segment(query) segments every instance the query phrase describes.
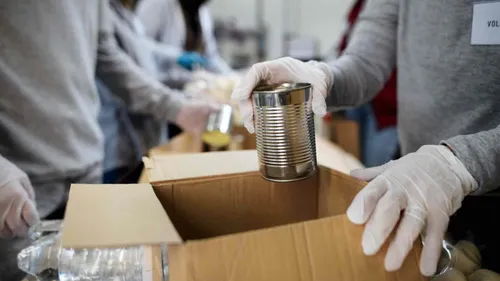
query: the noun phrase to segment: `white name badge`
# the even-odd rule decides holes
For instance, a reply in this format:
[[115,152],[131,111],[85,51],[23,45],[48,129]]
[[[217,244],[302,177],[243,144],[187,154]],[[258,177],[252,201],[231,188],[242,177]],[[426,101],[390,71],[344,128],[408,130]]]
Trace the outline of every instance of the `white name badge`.
[[500,45],[500,0],[474,0],[473,13],[472,27],[471,32],[471,45]]

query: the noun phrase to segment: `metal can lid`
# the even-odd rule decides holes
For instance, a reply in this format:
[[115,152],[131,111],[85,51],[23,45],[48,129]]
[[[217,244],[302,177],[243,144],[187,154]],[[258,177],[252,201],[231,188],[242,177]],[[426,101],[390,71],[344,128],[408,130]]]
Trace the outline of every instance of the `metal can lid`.
[[260,94],[279,93],[286,93],[292,91],[306,89],[311,87],[311,83],[282,83],[280,84],[264,85],[260,85],[258,86],[253,90],[254,94]]

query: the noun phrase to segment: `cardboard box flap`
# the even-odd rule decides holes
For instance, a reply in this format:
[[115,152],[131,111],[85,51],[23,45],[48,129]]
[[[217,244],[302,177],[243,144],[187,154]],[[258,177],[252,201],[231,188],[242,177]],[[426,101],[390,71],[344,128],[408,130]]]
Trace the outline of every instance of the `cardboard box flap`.
[[142,158],[151,183],[156,183],[154,182],[173,181],[187,179],[209,177],[213,176],[235,174],[259,171],[258,159],[256,150],[246,150],[242,151],[212,152],[187,154],[178,154],[155,156],[148,158]]
[[[242,151],[236,151],[214,152],[182,154],[161,155],[153,156],[149,158],[144,157],[143,160],[150,182],[154,183],[165,182],[171,182],[179,180],[225,175],[253,172],[259,171],[259,163],[256,150],[244,150]],[[352,169],[363,168],[362,164],[333,144],[319,137],[317,139],[317,157],[318,165],[339,171],[348,174]]]
[[137,245],[181,243],[182,240],[149,184],[106,185],[73,184],[71,187],[63,226],[62,245],[68,248],[111,248]]
[[338,146],[326,139],[318,136],[316,136],[316,143],[317,157],[318,165],[322,166],[342,172],[348,174],[351,170],[363,168],[363,165],[355,157],[348,153]]
[[251,231],[236,235],[227,235],[201,241],[189,241],[184,245],[169,248],[169,276],[171,280],[196,281],[200,276],[204,280],[273,281],[278,280],[295,281],[354,280],[358,281],[375,280],[398,281],[423,281],[427,279],[419,274],[418,259],[421,245],[417,242],[414,249],[407,257],[401,269],[396,272],[387,272],[384,267],[384,259],[389,243],[386,243],[380,252],[373,256],[366,256],[361,248],[362,226],[352,224],[345,215],[342,215],[323,219],[275,227],[259,231]]

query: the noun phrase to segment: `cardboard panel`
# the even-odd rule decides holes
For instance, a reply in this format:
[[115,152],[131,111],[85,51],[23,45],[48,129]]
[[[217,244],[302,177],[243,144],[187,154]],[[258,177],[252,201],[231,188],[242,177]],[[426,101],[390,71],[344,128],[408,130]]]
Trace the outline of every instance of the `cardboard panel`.
[[[184,247],[184,245],[169,245],[167,250],[168,256],[169,280],[175,281],[181,281],[188,280],[187,276],[190,272],[189,268],[190,264],[187,247]],[[172,269],[174,270],[174,274],[172,274]]]
[[173,182],[180,180],[199,178],[223,175],[228,175],[241,173],[259,171],[259,166],[256,150],[247,150],[245,151],[215,152],[211,152],[192,154],[186,154],[154,156],[151,158],[144,158],[143,160],[148,173],[149,178],[152,183]]
[[[149,180],[155,184],[163,182],[171,182],[186,179],[190,179],[249,172],[258,171],[259,167],[257,153],[255,150],[245,150],[243,151],[234,151],[203,153],[154,155],[149,158],[143,159]],[[318,165],[337,170],[348,174],[353,169],[364,167],[353,157],[347,154],[339,148],[329,141],[320,137],[316,137]]]
[[97,247],[108,248],[146,244],[179,243],[181,239],[149,184],[111,185],[101,185],[73,184],[71,187],[63,227],[62,243],[63,247],[76,248],[92,248]]
[[177,136],[171,139],[167,144],[159,146],[154,148],[149,151],[149,155],[150,157],[158,155],[172,154],[179,153],[197,153],[202,152],[203,148],[203,143],[200,137],[185,133],[182,133]]
[[175,227],[175,212],[174,208],[173,189],[173,185],[171,184],[163,184],[158,186],[154,186],[153,189],[158,200],[161,204]]
[[319,165],[332,169],[348,174],[351,170],[356,169],[363,168],[363,165],[355,157],[348,153],[347,153],[341,148],[330,141],[320,136],[316,136],[317,160]]
[[418,247],[410,253],[401,270],[397,272],[385,272],[383,260],[388,245],[377,255],[369,257],[364,255],[361,246],[361,238],[363,227],[350,223],[345,216],[337,216],[319,220],[273,228],[265,230],[221,237],[207,240],[188,242],[185,246],[181,259],[178,251],[173,251],[176,261],[169,266],[171,280],[184,281],[202,280],[207,281],[233,280],[244,281],[274,281],[279,280],[300,281],[348,280],[353,281],[415,281],[426,280],[418,271]]
[[174,221],[176,227],[184,240],[204,238],[280,225],[317,218],[317,177],[312,177],[301,182],[283,184],[273,183],[264,180],[256,173],[230,177],[175,183],[173,188],[174,210],[175,215],[171,217]]
[[339,146],[344,150],[352,155],[358,159],[360,159],[361,152],[359,136],[359,126],[355,121],[342,119],[337,117],[332,123],[331,140]]
[[[180,154],[191,153],[200,153],[204,151],[204,146],[203,142],[200,137],[190,134],[186,133],[182,133],[177,136],[173,138],[166,144],[153,148],[149,152],[149,157],[168,154],[175,154],[182,153]],[[246,150],[252,150],[256,149],[256,138],[255,134],[249,134],[245,127],[239,126],[233,126],[232,133],[233,136],[240,135],[244,139],[242,144],[241,149]],[[225,149],[231,150],[231,148],[227,148]]]
[[232,131],[232,135],[240,135],[244,137],[243,145],[243,149],[246,150],[252,150],[256,149],[256,136],[257,135],[248,133],[248,132],[245,127],[241,126],[234,126]]
[[143,167],[143,170],[141,172],[140,179],[139,177],[138,183],[146,183],[146,184],[150,182],[149,179],[149,178],[145,169]]
[[344,214],[357,193],[366,185],[366,182],[361,181],[346,175],[337,171],[331,170],[324,167],[320,167],[319,172],[318,210],[318,216],[319,218]]
[[142,281],[163,281],[163,268],[161,252],[161,248],[157,245],[158,246],[144,246],[143,267]]

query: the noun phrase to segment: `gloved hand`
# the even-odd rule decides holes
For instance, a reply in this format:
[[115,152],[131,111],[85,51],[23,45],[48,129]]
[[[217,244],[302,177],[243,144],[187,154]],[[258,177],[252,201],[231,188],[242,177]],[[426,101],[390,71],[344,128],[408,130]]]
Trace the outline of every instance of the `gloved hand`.
[[189,101],[181,108],[176,120],[176,124],[180,126],[184,131],[195,134],[199,134],[203,133],[206,127],[208,118],[211,113],[216,111],[220,109],[220,105],[214,101],[202,100],[198,100],[194,99]]
[[194,66],[198,65],[202,67],[206,66],[207,62],[205,58],[203,56],[196,52],[184,52],[184,53],[180,55],[177,59],[177,63],[181,66],[189,70],[193,70]]
[[325,63],[313,61],[304,62],[291,58],[288,57],[275,60],[255,64],[243,78],[234,90],[231,98],[239,101],[239,105],[245,126],[250,133],[254,133],[253,116],[253,109],[250,97],[253,90],[258,84],[276,84],[288,82],[294,82],[298,83],[303,82],[310,83],[313,89],[312,98],[312,107],[313,111],[316,115],[323,116],[326,114],[326,104],[325,99],[331,89],[333,82],[333,74],[329,66]]
[[420,269],[423,275],[430,276],[434,274],[440,255],[445,232],[446,232],[450,216],[458,210],[464,197],[478,187],[477,183],[458,158],[444,145],[428,145],[420,148],[417,152],[409,154],[399,159],[377,167],[352,171],[351,175],[362,180],[371,181],[354,199],[347,211],[347,216],[355,224],[366,224],[362,240],[362,246],[366,255],[373,255],[379,250],[395,227],[399,223],[395,237],[390,245],[385,258],[385,268],[389,271],[394,271],[400,268],[406,256],[411,249],[414,242],[422,231],[424,236],[424,245],[420,262]]
[[11,162],[0,156],[0,238],[11,238],[15,236],[24,236],[28,233],[28,228],[40,220],[36,208],[34,191],[26,174]]

